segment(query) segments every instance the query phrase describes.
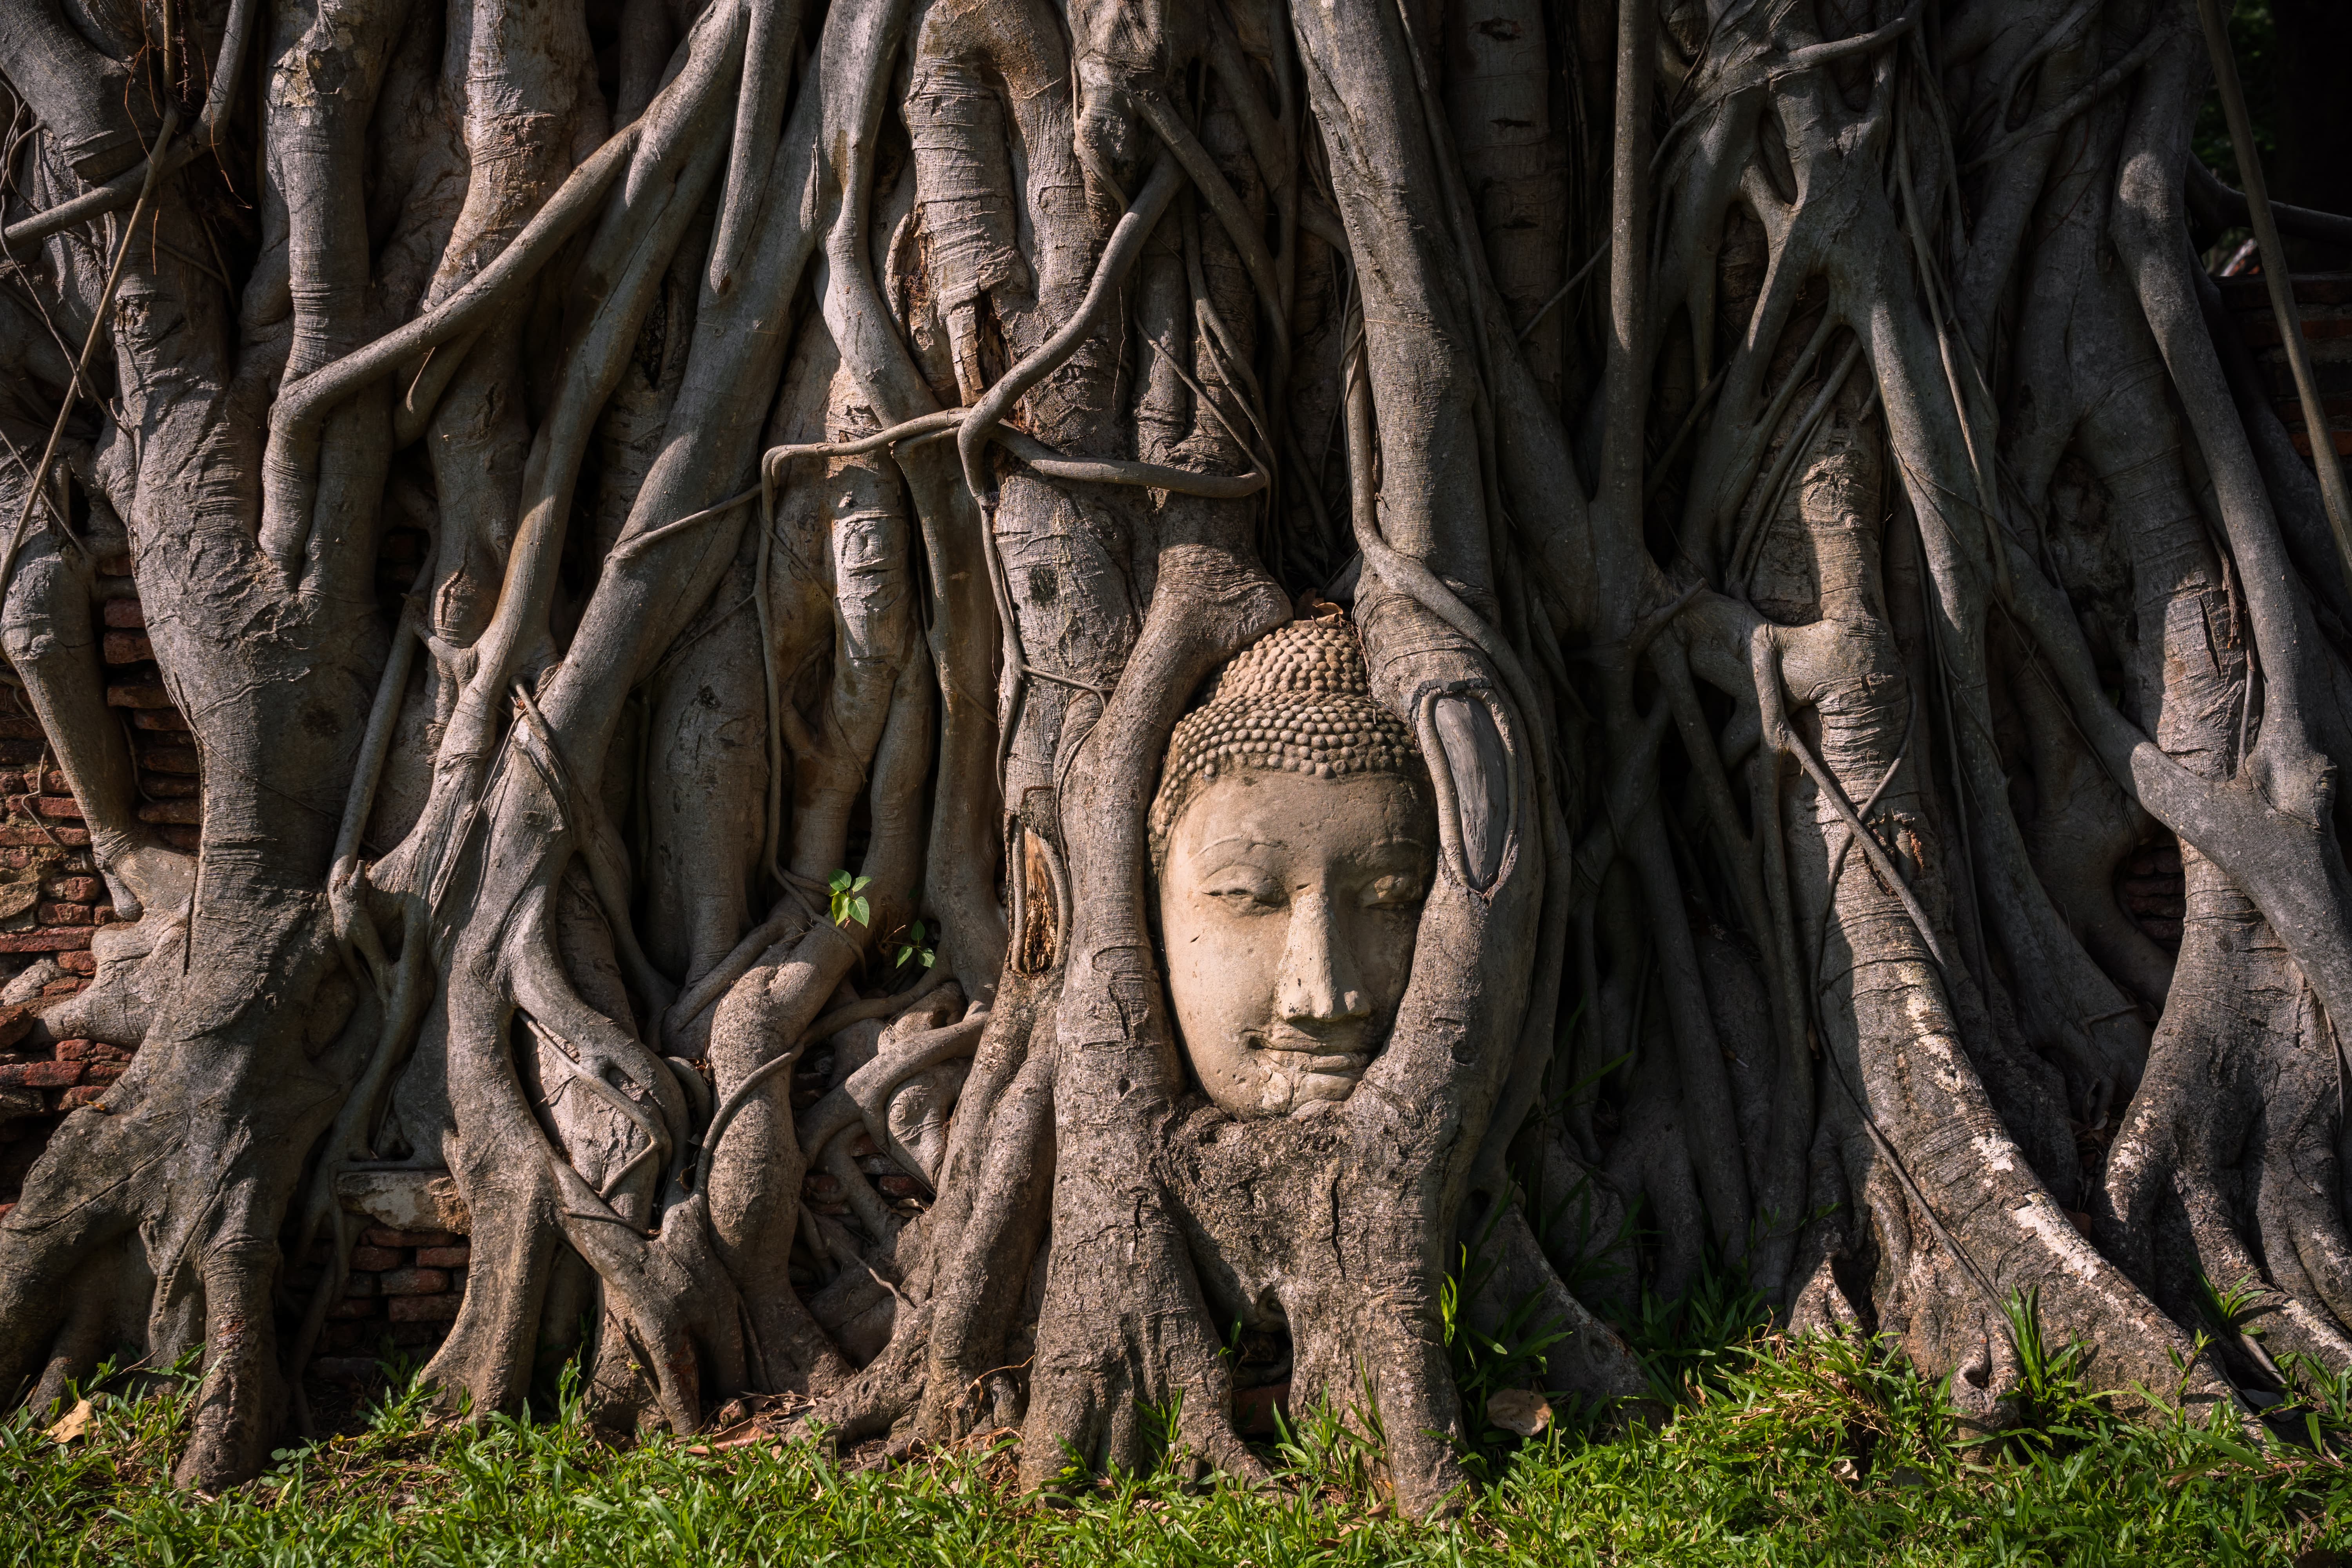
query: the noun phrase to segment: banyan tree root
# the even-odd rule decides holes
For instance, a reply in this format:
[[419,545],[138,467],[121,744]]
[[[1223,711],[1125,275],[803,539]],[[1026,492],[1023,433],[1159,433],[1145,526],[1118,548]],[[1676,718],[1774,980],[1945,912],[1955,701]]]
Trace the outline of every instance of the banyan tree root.
[[[2232,199],[2188,151],[2208,47],[2188,0],[1848,0],[1806,8],[1627,0],[1486,5],[719,0],[697,13],[477,0],[236,1],[0,16],[6,105],[0,635],[131,923],[99,933],[95,983],[43,1024],[139,1050],[102,1100],[65,1118],[0,1226],[0,1382],[44,1404],[107,1354],[205,1360],[184,1479],[209,1488],[255,1473],[299,1409],[353,1232],[335,1194],[354,1166],[449,1172],[471,1213],[468,1289],[426,1377],[478,1412],[520,1408],[550,1356],[582,1356],[603,1424],[692,1430],[743,1396],[793,1394],[840,1440],[911,1447],[1018,1427],[1031,1486],[1181,1448],[1197,1468],[1255,1478],[1239,1395],[1350,1411],[1411,1511],[1448,1508],[1464,1484],[1449,1322],[1555,1338],[1530,1375],[1556,1393],[1633,1401],[1649,1384],[1607,1313],[1731,1268],[1795,1324],[1885,1333],[1984,1431],[2013,1420],[2026,1317],[2118,1401],[2245,1408],[2352,1363],[2352,1248],[2340,1148],[2352,915],[2334,780],[2351,742],[2347,527],[2278,425],[2194,248]],[[1178,722],[1269,635],[1339,639],[1427,833],[1385,892],[1208,879],[1271,976],[1249,1049],[1311,1026],[1362,1041],[1326,1094],[1234,1106],[1181,1004],[1148,815]],[[121,531],[161,672],[203,755],[203,849],[193,867],[147,841],[91,652],[90,563]],[[2185,868],[2178,947],[2117,902],[2118,867],[2168,834]],[[1408,934],[1392,995],[1350,980],[1365,909]],[[394,521],[432,537],[413,594],[376,593],[378,542]],[[1304,708],[1239,741],[1238,779],[1349,780],[1274,765]],[[1335,806],[1270,847],[1345,856]],[[286,1259],[335,1253],[315,1289],[285,1289]],[[2341,244],[2342,219],[2289,215],[2312,244]]]

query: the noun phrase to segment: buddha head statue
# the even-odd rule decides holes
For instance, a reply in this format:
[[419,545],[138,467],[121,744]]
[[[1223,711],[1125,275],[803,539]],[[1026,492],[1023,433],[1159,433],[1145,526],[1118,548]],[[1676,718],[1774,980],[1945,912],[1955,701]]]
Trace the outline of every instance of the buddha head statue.
[[1284,1115],[1345,1100],[1385,1042],[1409,980],[1419,917],[1435,862],[1436,824],[1426,767],[1407,727],[1373,699],[1354,626],[1338,618],[1289,622],[1243,652],[1215,677],[1202,702],[1176,725],[1149,823],[1170,994],[1183,1047],[1202,1087],[1213,1103],[1238,1116]]

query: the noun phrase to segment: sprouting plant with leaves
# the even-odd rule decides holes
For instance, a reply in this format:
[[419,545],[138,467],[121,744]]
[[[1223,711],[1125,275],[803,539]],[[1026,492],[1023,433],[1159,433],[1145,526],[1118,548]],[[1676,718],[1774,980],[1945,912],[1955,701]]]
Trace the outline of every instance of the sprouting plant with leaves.
[[871,879],[842,869],[833,873],[828,884],[830,915],[835,926],[845,926],[854,921],[862,926],[868,922],[870,916],[869,901],[862,893],[869,884]]
[[895,965],[902,969],[913,963],[927,970],[933,967],[937,959],[934,935],[921,919],[911,921],[898,932],[889,950]]

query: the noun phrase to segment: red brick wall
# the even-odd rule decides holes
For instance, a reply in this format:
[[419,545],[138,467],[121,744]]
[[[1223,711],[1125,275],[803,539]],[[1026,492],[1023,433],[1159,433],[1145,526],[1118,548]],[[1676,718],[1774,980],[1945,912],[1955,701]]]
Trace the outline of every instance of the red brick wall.
[[[345,1295],[330,1309],[329,1320],[312,1367],[318,1375],[334,1381],[363,1381],[373,1376],[384,1346],[422,1354],[445,1338],[462,1301],[470,1251],[465,1238],[446,1232],[413,1232],[370,1226],[362,1231],[352,1255]],[[297,1295],[306,1301],[327,1263],[327,1243],[321,1242],[291,1279]]]
[[[2352,273],[2301,274],[2294,279],[2294,293],[2306,348],[2334,444],[2339,453],[2352,457]],[[2282,347],[2283,339],[2269,302],[2266,285],[2259,273],[2218,279],[2221,294],[2260,365],[2274,405],[2298,450],[2309,457],[2311,447],[2300,403]]]
[[[117,918],[89,851],[89,835],[37,721],[19,689],[0,689],[0,888],[37,886],[37,895],[27,906],[0,919],[0,955],[53,958],[64,973],[43,989],[44,1001],[79,991],[96,968],[89,949],[93,931]],[[169,843],[192,852],[196,848],[200,776],[189,727],[164,692],[128,573],[127,560],[100,563],[103,648],[110,706],[124,715],[138,771],[140,814]],[[33,1005],[0,1010],[0,1214],[14,1205],[26,1173],[63,1113],[97,1100],[130,1059],[131,1052],[73,1038],[42,1048],[26,1043]],[[37,1112],[27,1095],[42,1097]]]
[[[135,1053],[79,1038],[37,1046],[34,1014],[42,1003],[79,991],[95,971],[89,940],[117,915],[89,851],[89,835],[39,723],[19,690],[0,686],[0,889],[37,882],[37,896],[14,915],[0,916],[0,963],[54,958],[63,972],[32,1004],[0,1008],[0,1215],[13,1206],[26,1172],[66,1112],[98,1101]],[[200,757],[187,721],[173,704],[155,661],[126,559],[100,562],[99,618],[109,706],[124,724],[137,767],[138,816],[167,844],[193,854],[198,849],[201,795]],[[346,1297],[333,1307],[319,1364],[324,1375],[348,1377],[372,1372],[383,1344],[422,1352],[443,1339],[463,1297],[467,1252],[463,1238],[441,1232],[412,1233],[369,1226],[355,1251]],[[380,551],[377,584],[389,613],[414,583],[430,540],[419,531],[394,527]],[[289,1298],[303,1309],[324,1260],[315,1253],[289,1273]]]

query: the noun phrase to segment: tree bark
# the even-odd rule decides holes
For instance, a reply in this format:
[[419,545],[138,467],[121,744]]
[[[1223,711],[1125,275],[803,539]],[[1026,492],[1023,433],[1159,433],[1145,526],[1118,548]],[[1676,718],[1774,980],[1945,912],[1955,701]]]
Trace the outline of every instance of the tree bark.
[[[2210,66],[2189,0],[1844,0],[1797,8],[1643,0],[1200,7],[1079,0],[720,0],[698,13],[471,0],[30,7],[0,20],[0,77],[20,115],[6,164],[0,644],[50,739],[120,914],[81,994],[41,1004],[38,1030],[138,1048],[115,1086],[58,1123],[0,1225],[0,1378],[42,1405],[113,1351],[205,1368],[182,1478],[212,1488],[254,1474],[292,1426],[357,1234],[337,1194],[354,1170],[453,1179],[472,1226],[464,1300],[425,1376],[478,1414],[521,1408],[547,1356],[581,1357],[599,1421],[692,1431],[747,1396],[794,1394],[842,1440],[911,1447],[1016,1426],[1031,1487],[1181,1449],[1198,1468],[1262,1476],[1235,1412],[1269,1397],[1341,1409],[1413,1513],[1454,1507],[1482,1415],[1455,1384],[1470,1331],[1559,1335],[1527,1373],[1553,1393],[1638,1402],[1648,1384],[1609,1313],[1729,1270],[1795,1327],[1883,1334],[1988,1433],[2016,1420],[2028,1319],[2123,1405],[2251,1406],[2352,1363],[2352,1262],[2336,1009],[2352,994],[2352,899],[2335,775],[2352,742],[2352,587],[2248,347],[2189,248],[2189,132]],[[1179,726],[1244,654],[1297,620],[1339,630],[1431,814],[1410,971],[1340,1099],[1254,1115],[1210,1094],[1167,988],[1151,811]],[[94,558],[128,543],[156,662],[203,759],[202,847],[192,861],[143,825],[93,656]],[[2176,842],[2183,872],[2177,942],[2124,868]],[[414,593],[378,592],[379,546],[394,525],[431,536]]]

